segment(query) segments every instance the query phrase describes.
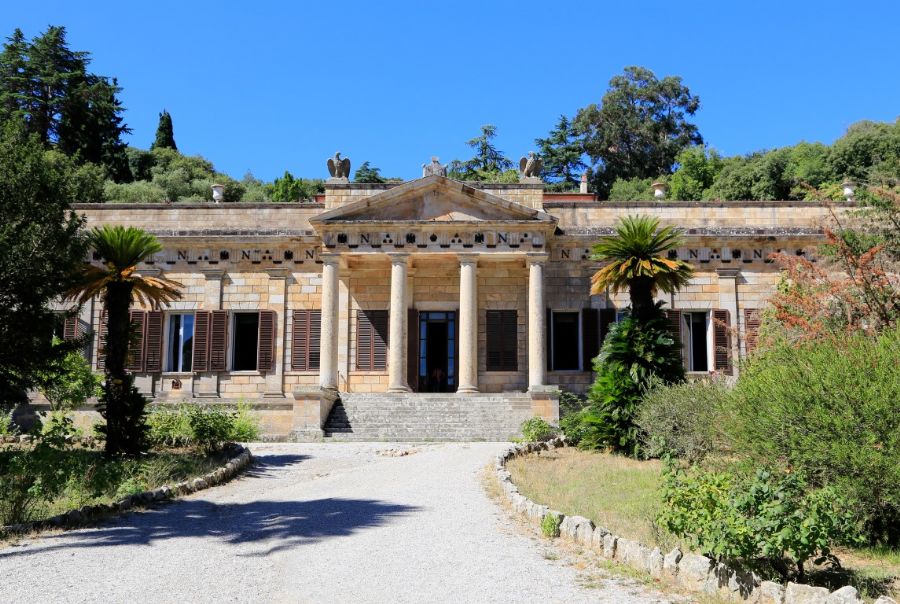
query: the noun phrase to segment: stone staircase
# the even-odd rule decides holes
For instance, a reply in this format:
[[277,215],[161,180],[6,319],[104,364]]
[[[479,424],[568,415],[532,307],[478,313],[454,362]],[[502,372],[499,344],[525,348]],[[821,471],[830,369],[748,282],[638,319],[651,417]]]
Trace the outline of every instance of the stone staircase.
[[532,415],[530,394],[522,393],[483,394],[427,393],[390,393],[366,394],[342,393],[341,400],[334,405],[324,425],[325,440],[339,441],[507,441],[520,434],[520,424]]

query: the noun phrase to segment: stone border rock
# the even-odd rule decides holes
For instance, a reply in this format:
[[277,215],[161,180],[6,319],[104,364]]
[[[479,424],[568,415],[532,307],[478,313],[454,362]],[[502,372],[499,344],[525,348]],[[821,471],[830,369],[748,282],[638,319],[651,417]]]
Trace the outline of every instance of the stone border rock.
[[[603,527],[595,526],[591,520],[580,516],[566,516],[560,512],[534,502],[522,495],[512,480],[505,464],[512,458],[568,445],[564,435],[545,442],[518,444],[496,457],[495,472],[505,496],[516,513],[525,516],[528,521],[539,528],[545,516],[552,514],[561,520],[559,525],[560,537],[580,545],[604,558],[637,569],[657,578],[667,578],[687,591],[715,594],[730,600],[742,600],[756,604],[863,604],[855,587],[845,586],[831,593],[828,589],[789,582],[786,586],[770,581],[763,581],[754,573],[729,567],[705,556],[681,552],[677,547],[667,554],[638,542],[620,537]],[[897,604],[893,599],[883,596],[876,600],[874,604]]]
[[147,491],[125,497],[113,503],[84,506],[46,519],[20,524],[0,527],[0,533],[15,534],[50,528],[73,528],[86,525],[113,515],[130,510],[136,507],[172,499],[179,496],[186,495],[227,482],[242,472],[253,461],[250,449],[238,444],[232,444],[225,447],[232,453],[224,465],[200,477],[170,485],[166,485]]

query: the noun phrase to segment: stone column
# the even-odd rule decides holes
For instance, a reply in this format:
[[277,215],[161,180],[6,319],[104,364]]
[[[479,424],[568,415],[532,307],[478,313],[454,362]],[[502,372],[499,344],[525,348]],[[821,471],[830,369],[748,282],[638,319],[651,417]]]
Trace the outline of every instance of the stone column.
[[406,303],[407,293],[407,271],[409,254],[403,253],[389,253],[391,264],[391,279],[389,325],[389,348],[388,369],[389,385],[388,392],[409,392],[410,388],[406,382],[406,357],[407,307]]
[[336,391],[338,387],[337,371],[338,365],[337,355],[338,349],[338,300],[339,268],[340,256],[336,254],[321,254],[322,264],[322,294],[320,358],[320,386],[323,390]]
[[459,312],[458,393],[471,393],[478,392],[478,357],[477,353],[478,333],[477,276],[477,254],[462,254],[458,255],[460,266],[460,308]]
[[276,312],[274,371],[266,372],[264,398],[284,398],[284,366],[286,323],[287,319],[286,307],[287,287],[289,272],[286,268],[271,268],[266,270],[269,278],[268,285],[268,309]]
[[740,268],[720,268],[715,270],[718,276],[719,296],[718,307],[729,311],[733,335],[731,339],[731,353],[733,376],[737,377],[739,371],[740,349],[740,318],[738,314],[738,280],[740,276]]
[[547,253],[529,253],[526,257],[526,262],[529,268],[528,323],[528,382],[530,391],[540,390],[544,386],[546,366],[545,352],[546,348],[545,337],[545,314],[543,285],[543,268],[547,258]]

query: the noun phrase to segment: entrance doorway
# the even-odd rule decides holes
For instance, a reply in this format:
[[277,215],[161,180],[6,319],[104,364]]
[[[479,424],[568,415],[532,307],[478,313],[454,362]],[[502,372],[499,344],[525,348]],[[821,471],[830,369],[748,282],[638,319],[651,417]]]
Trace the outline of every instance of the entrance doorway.
[[418,376],[417,392],[455,392],[457,387],[456,338],[456,311],[421,311],[419,315]]

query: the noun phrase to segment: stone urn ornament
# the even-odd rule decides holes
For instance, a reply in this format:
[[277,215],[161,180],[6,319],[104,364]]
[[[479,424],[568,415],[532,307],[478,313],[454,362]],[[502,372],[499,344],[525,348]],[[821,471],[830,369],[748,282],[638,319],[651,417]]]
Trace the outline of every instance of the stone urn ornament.
[[213,202],[218,203],[224,201],[224,185],[220,184],[211,184]]

